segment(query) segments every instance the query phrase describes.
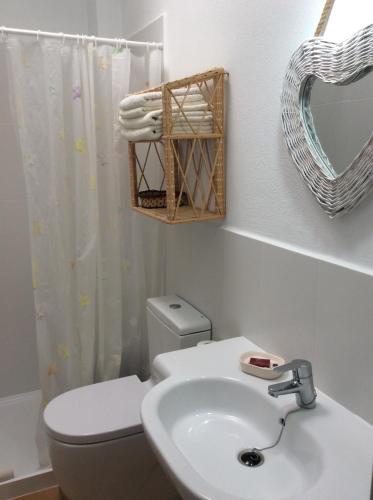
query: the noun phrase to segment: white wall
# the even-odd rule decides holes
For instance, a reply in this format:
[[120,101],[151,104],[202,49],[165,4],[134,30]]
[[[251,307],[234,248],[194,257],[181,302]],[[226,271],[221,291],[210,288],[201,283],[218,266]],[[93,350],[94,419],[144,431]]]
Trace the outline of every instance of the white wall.
[[[26,198],[25,187],[19,149],[11,121],[11,117],[7,98],[7,79],[5,59],[0,43],[0,397],[27,391],[39,387],[33,299],[31,285],[31,271]],[[110,28],[109,36],[119,36],[121,24],[121,6],[119,0],[104,1],[106,8],[103,12],[103,0],[98,0],[98,4],[93,0],[5,0],[0,0],[0,25],[22,28],[72,33],[97,33],[104,34]]]
[[62,1],[54,0],[0,0],[0,25],[18,28],[52,31],[63,31],[71,33],[86,33],[88,29],[88,22],[90,18],[88,11],[88,7],[94,6],[94,2],[90,0],[66,0]]
[[284,73],[291,54],[304,39],[312,37],[324,4],[323,0],[309,2],[294,0],[272,1],[235,0],[230,2],[222,0],[192,0],[183,3],[178,0],[139,0],[135,2],[124,0],[124,33],[130,34],[162,13],[166,13],[165,45],[165,60],[166,76],[172,79],[222,64],[230,73],[227,103],[227,118],[228,214],[227,221],[232,227],[247,231],[254,236],[266,237],[319,257],[373,273],[373,233],[370,228],[373,215],[373,197],[368,198],[351,214],[332,221],[327,218],[300,179],[289,158],[282,136],[280,124],[280,97]]
[[290,55],[304,39],[312,37],[324,4],[323,0],[310,2],[294,0],[270,1],[236,0],[229,2],[221,0],[188,1],[172,0],[123,0],[125,36],[139,29],[165,12],[165,77],[172,79],[217,66],[224,66],[230,73],[227,89],[227,146],[226,150],[228,209],[226,224],[202,223],[169,228],[167,252],[167,291],[179,293],[209,316],[213,322],[215,339],[244,334],[266,349],[282,354],[288,359],[298,356],[309,358],[314,363],[316,383],[332,396],[363,417],[373,422],[372,354],[373,244],[373,197],[369,198],[349,216],[331,221],[323,213],[299,178],[286,151],[280,127],[280,98],[283,77]]
[[349,0],[335,0],[335,1],[325,32],[325,37],[337,42],[341,41],[351,36],[363,27],[373,23],[373,3],[366,0],[355,0],[352,2]]

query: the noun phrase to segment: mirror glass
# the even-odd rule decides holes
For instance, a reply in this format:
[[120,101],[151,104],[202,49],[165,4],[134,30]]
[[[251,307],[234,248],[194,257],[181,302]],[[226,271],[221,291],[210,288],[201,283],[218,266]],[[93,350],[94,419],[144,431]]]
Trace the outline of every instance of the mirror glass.
[[316,77],[310,78],[304,88],[303,98],[301,100],[304,121],[308,134],[307,138],[313,155],[318,157],[319,162],[329,177],[334,178],[344,172],[359,153],[373,132],[373,73],[370,68],[363,75],[359,75],[359,79],[339,85],[327,83]]

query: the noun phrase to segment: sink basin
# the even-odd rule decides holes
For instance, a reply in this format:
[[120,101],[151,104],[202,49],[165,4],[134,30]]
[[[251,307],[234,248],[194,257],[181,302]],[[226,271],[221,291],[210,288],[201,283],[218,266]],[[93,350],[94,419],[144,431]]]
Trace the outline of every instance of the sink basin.
[[[220,498],[264,500],[298,498],[318,480],[322,465],[322,456],[318,445],[302,426],[302,421],[296,413],[289,415],[282,439],[276,447],[263,451],[264,463],[257,467],[248,467],[239,461],[240,452],[253,448],[263,448],[275,442],[282,428],[279,420],[291,409],[296,409],[296,405],[290,405],[286,411],[279,409],[266,394],[262,394],[243,382],[231,378],[213,377],[200,377],[192,379],[169,379],[156,388],[143,407],[144,426],[148,418],[152,419],[153,435],[160,450],[168,451],[174,469],[187,486],[195,473],[201,480],[198,498],[209,498],[216,499]],[[153,412],[148,412],[156,398],[157,402]]]
[[[297,409],[294,394],[275,399],[267,394],[268,382],[239,372],[238,361],[240,352],[259,348],[246,340],[239,338],[158,356],[153,367],[161,381],[146,395],[142,405],[141,414],[145,432],[156,454],[184,500],[369,500],[373,459],[373,434],[372,427],[318,390],[317,407],[311,410]],[[282,429],[282,437],[276,446],[261,451],[264,461],[251,468],[240,461],[241,451],[266,448],[275,443]],[[287,415],[285,428],[279,421]]]

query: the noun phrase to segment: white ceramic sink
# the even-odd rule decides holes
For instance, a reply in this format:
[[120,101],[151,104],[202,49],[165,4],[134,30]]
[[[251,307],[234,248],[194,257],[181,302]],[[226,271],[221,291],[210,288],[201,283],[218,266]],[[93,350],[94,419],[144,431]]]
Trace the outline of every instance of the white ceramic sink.
[[[142,416],[145,431],[156,453],[184,499],[239,500],[369,500],[369,495],[373,453],[373,431],[369,425],[318,391],[318,403],[315,409],[299,411],[289,414],[280,442],[276,447],[263,451],[264,463],[252,469],[239,462],[238,454],[245,449],[263,448],[275,442],[282,427],[278,420],[290,411],[297,408],[293,394],[275,400],[266,394],[268,382],[241,373],[237,368],[237,356],[228,363],[226,349],[216,345],[194,348],[161,356],[157,359],[158,369],[169,376],[149,392],[143,401]],[[219,373],[209,361],[211,355],[216,362],[221,350],[221,360]]]
[[162,384],[158,391],[154,391],[144,406],[144,413],[150,416],[156,443],[166,454],[176,472],[188,482],[188,478],[194,471],[205,480],[206,484],[199,487],[201,497],[208,491],[211,498],[249,498],[257,500],[280,498],[291,498],[302,493],[318,480],[321,470],[321,452],[317,443],[301,425],[302,421],[297,415],[293,414],[288,418],[285,432],[279,445],[272,449],[263,452],[264,463],[256,469],[249,469],[238,460],[238,455],[242,450],[255,447],[261,448],[274,443],[282,427],[278,421],[284,414],[266,395],[258,392],[244,382],[229,378],[214,378],[187,379],[171,378]]

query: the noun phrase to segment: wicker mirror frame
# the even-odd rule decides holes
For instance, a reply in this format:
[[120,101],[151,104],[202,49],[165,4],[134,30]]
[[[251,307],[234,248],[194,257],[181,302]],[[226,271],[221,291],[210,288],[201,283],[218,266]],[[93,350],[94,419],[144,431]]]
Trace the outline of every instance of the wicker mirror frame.
[[352,38],[340,43],[333,43],[320,38],[314,38],[302,43],[293,55],[287,68],[281,100],[282,108],[282,127],[286,143],[293,161],[307,185],[325,212],[331,217],[351,211],[369,192],[373,183],[373,134],[343,173],[337,175],[327,168],[329,163],[316,134],[309,104],[311,90],[313,81],[318,78],[327,83],[338,85],[346,85],[363,77],[373,69],[373,24],[357,32]]

